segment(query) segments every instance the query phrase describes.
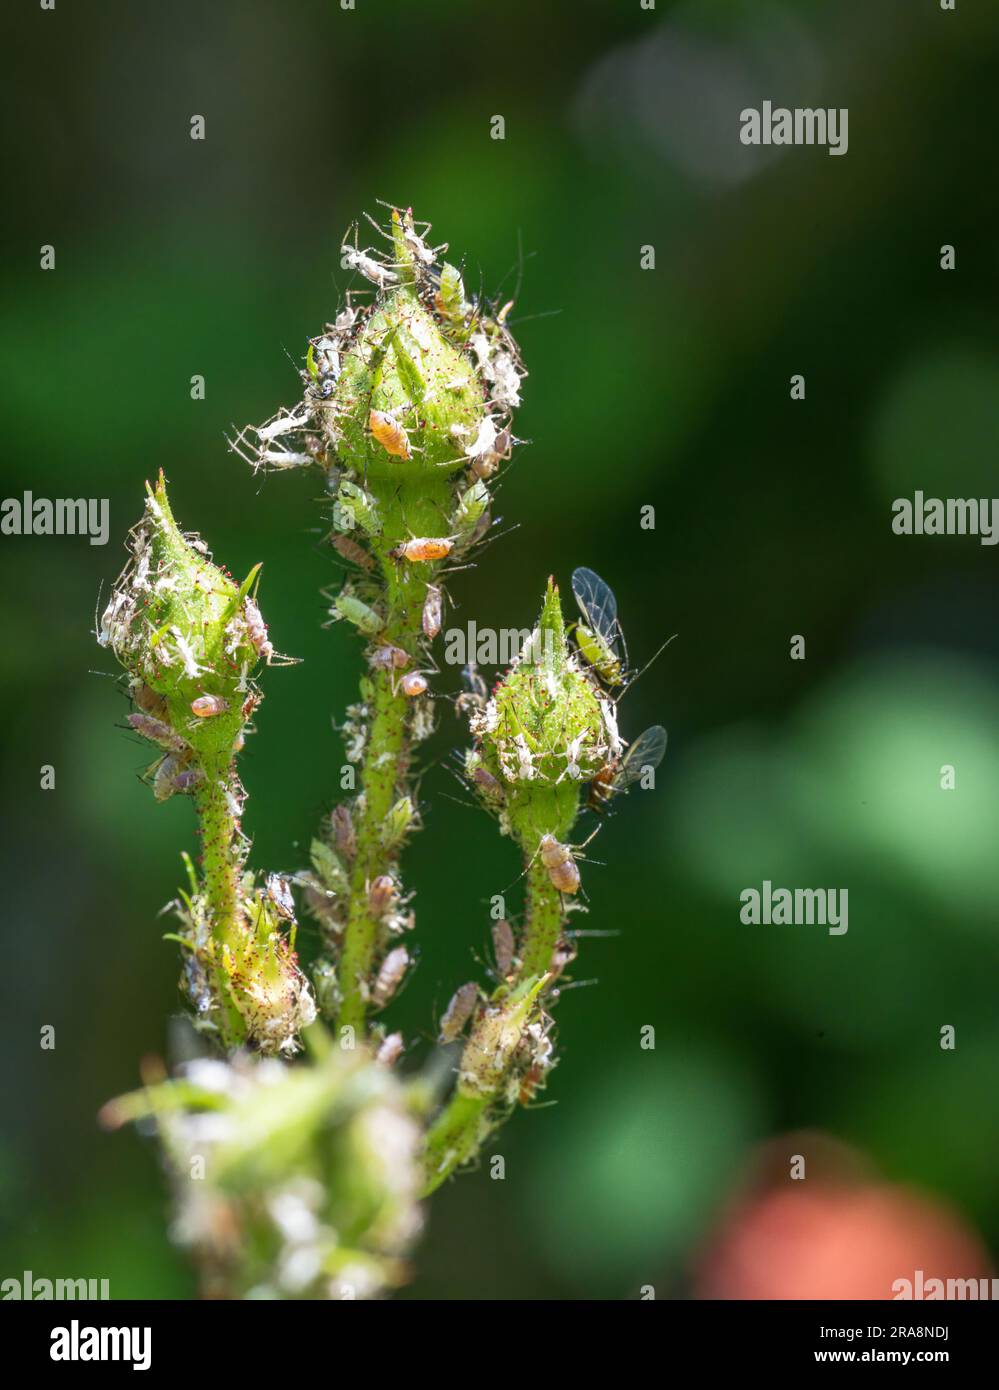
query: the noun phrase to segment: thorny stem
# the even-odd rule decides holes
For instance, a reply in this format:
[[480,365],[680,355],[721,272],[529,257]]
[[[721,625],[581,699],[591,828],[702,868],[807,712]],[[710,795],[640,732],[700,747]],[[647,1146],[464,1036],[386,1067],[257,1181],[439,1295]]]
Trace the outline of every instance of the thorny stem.
[[[428,1196],[474,1155],[481,1142],[489,1110],[501,1100],[502,1084],[489,1094],[471,1096],[458,1087],[428,1132],[425,1151],[425,1184],[422,1195]],[[527,912],[521,948],[521,964],[515,978],[504,982],[494,993],[493,1000],[497,1001],[528,981],[544,975],[550,969],[553,955],[564,924],[564,911],[560,893],[552,886],[548,873],[538,856],[527,869]]]
[[[392,672],[372,671],[368,679],[374,691],[372,719],[362,769],[362,796],[356,806],[357,853],[351,877],[349,910],[340,958],[341,1005],[338,1016],[338,1026],[364,1030],[368,987],[378,943],[379,925],[368,907],[368,889],[375,878],[389,871],[394,855],[386,851],[382,835],[392,804],[404,788],[410,757],[407,723],[410,716],[409,700],[399,692],[397,678]],[[394,541],[441,530],[451,495],[445,478],[421,479],[417,486],[401,484],[383,502],[385,537],[378,546],[387,599],[386,625],[377,641],[399,647],[417,657],[421,649],[421,616],[427,582],[434,582],[438,566],[427,564],[402,565],[385,554]]]
[[[201,866],[212,936],[220,949],[220,961],[225,950],[236,945],[237,924],[240,916],[238,843],[241,837],[240,828],[230,809],[224,788],[231,780],[229,765],[223,764],[216,767],[205,767],[206,777],[195,796],[202,850]],[[217,996],[226,1013],[230,1036],[245,1037],[245,1025],[232,997],[225,970],[219,965],[216,970]]]
[[364,796],[357,825],[357,856],[352,874],[349,915],[345,930],[341,966],[343,1000],[339,1015],[339,1026],[363,1029],[366,1009],[366,982],[370,976],[379,926],[368,907],[368,888],[373,879],[384,871],[386,860],[381,831],[394,800],[405,739],[405,697],[393,694],[391,674],[382,672],[374,675],[375,709],[362,772]]
[[428,1197],[459,1167],[473,1156],[476,1150],[485,1114],[494,1098],[474,1096],[456,1092],[428,1131],[425,1152],[426,1181],[421,1196]]
[[520,979],[543,974],[550,968],[556,945],[563,928],[564,914],[561,895],[553,885],[540,856],[536,855],[527,872],[527,914],[520,952],[522,964],[519,974]]

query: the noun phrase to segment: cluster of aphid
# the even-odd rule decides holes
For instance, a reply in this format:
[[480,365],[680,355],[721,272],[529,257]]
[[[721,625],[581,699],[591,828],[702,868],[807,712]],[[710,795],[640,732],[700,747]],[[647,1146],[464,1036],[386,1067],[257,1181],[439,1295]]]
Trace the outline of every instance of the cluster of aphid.
[[441,1020],[440,1042],[453,1043],[468,1031],[458,1070],[457,1099],[430,1133],[431,1184],[473,1156],[485,1137],[517,1103],[528,1104],[544,1086],[555,1062],[550,1007],[558,997],[560,978],[576,956],[575,936],[567,928],[581,885],[577,848],[566,838],[579,812],[583,785],[589,785],[589,806],[598,812],[643,774],[654,772],[665,752],[666,734],[660,725],[648,730],[626,750],[617,728],[617,700],[630,683],[614,595],[591,570],[577,569],[572,585],[583,619],[575,625],[575,651],[567,641],[556,587],[550,583],[539,623],[517,661],[489,695],[480,689],[465,702],[476,743],[465,758],[465,774],[483,804],[523,849],[528,879],[528,912],[518,938],[508,920],[494,924],[495,988],[486,995],[473,983],[464,984],[452,998]]
[[[323,1297],[346,1285],[337,1234],[369,1196],[359,1190],[403,1130],[378,1134],[378,1116],[392,1129],[399,1107],[365,1109],[405,1046],[377,1017],[399,992],[412,966],[414,914],[399,871],[400,850],[421,821],[413,769],[416,747],[434,730],[433,643],[443,628],[448,578],[491,529],[493,479],[513,449],[512,418],[524,372],[507,324],[509,304],[496,310],[466,293],[461,275],[408,212],[393,208],[384,257],[354,241],[343,248],[343,263],[370,283],[307,345],[299,403],[232,442],[256,469],[320,468],[333,524],[328,541],[347,578],[328,598],[330,619],[350,623],[366,641],[360,694],[341,725],[353,793],[325,815],[305,869],[290,877],[272,874],[260,885],[245,867],[248,846],[240,826],[244,797],[234,762],[260,698],[252,672],[276,658],[252,591],[256,570],[241,587],[212,564],[202,543],[176,529],[161,479],[131,540],[131,560],[104,614],[99,636],[125,666],[133,703],[128,725],[159,750],[150,775],[157,798],[191,793],[201,821],[202,859],[178,905],[187,992],[197,1020],[230,1054],[242,1045],[270,1053],[291,1053],[319,1007],[353,1061],[331,1061],[324,1029],[309,1029],[313,1065],[296,1069],[221,1062],[202,1106],[194,1086],[164,1131],[182,1173],[205,1109],[224,1118],[211,1211],[185,1182],[181,1216],[204,1260],[246,1271],[262,1249],[265,1272],[250,1279],[255,1290]],[[585,793],[596,812],[662,759],[667,735],[656,725],[628,747],[618,732],[617,703],[631,681],[613,593],[591,570],[577,569],[571,585],[582,615],[570,645],[557,590],[550,581],[538,625],[513,666],[490,691],[471,665],[455,707],[468,717],[475,744],[462,763],[464,780],[522,851],[527,885],[524,918],[494,922],[492,985],[463,984],[440,1021],[439,1041],[462,1045],[454,1094],[428,1128],[422,1158],[426,1192],[475,1155],[484,1137],[517,1104],[527,1104],[542,1090],[555,1062],[552,1007],[577,950],[569,913],[581,909],[580,846],[570,840]],[[252,1180],[234,1201],[225,1190],[225,1163],[254,1162],[240,1150],[267,1114],[277,1127],[300,1125],[296,1175]],[[415,1143],[408,1119],[395,1189],[402,1199],[366,1230],[371,1291],[394,1277],[386,1261],[411,1235]],[[309,987],[295,959],[295,887],[320,930],[320,948]],[[233,1221],[240,1234],[224,1258],[203,1237],[216,1219]],[[324,1126],[365,1110],[365,1121],[330,1147]],[[329,1081],[328,1112],[314,1101]]]
[[[413,751],[435,728],[432,645],[444,625],[447,573],[465,560],[492,525],[490,482],[513,449],[512,412],[519,403],[523,366],[506,321],[511,304],[496,310],[467,294],[459,268],[443,259],[447,246],[429,243],[429,224],[415,224],[411,211],[392,208],[388,231],[371,224],[388,245],[385,254],[358,244],[357,228],[342,249],[342,264],[368,281],[369,290],[348,293],[346,306],[308,343],[302,375],[303,399],[258,427],[243,430],[232,445],[258,469],[319,467],[332,503],[330,545],[348,572],[340,588],[328,594],[330,620],[350,623],[366,640],[366,677],[342,727],[347,760],[363,767],[361,795],[337,807],[312,846],[311,867],[299,876],[309,908],[322,929],[324,953],[318,968],[320,1005],[327,1016],[357,1025],[366,1011],[379,1011],[399,987],[411,962],[400,936],[413,925],[398,871],[398,851],[419,819],[411,784]],[[351,935],[364,935],[362,950],[348,944]]]
[[294,1051],[300,1029],[315,1017],[315,1005],[294,953],[295,911],[286,879],[272,874],[259,889],[244,867],[248,846],[240,826],[245,797],[234,763],[262,697],[251,675],[259,663],[276,659],[265,624],[251,592],[256,569],[241,587],[212,562],[204,543],[181,533],[172,517],[162,476],[148,493],[145,516],[130,534],[130,558],[113,591],[96,635],[124,666],[134,710],[126,717],[129,728],[157,749],[157,758],[145,772],[158,801],[179,793],[193,795],[199,812],[203,879],[190,867],[190,891],[176,907],[184,928],[177,938],[185,949],[184,984],[198,1022],[228,1045],[246,1041],[264,1052]]

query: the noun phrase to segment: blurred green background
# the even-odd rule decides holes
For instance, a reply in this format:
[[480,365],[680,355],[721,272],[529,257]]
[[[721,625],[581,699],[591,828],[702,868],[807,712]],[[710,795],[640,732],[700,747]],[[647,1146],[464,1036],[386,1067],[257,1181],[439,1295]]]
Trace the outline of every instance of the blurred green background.
[[[516,432],[527,441],[501,488],[505,536],[453,584],[461,621],[503,628],[531,623],[546,577],[587,563],[614,585],[633,659],[679,635],[621,707],[623,733],[665,722],[671,745],[654,793],[629,796],[590,849],[588,927],[619,934],[583,941],[575,976],[598,984],[566,992],[557,1012],[561,1060],[538,1114],[519,1113],[488,1149],[507,1156],[505,1182],[481,1168],[436,1196],[409,1297],[635,1297],[641,1284],[683,1295],[694,1259],[758,1141],[806,1125],[857,1145],[885,1176],[939,1193],[999,1247],[999,930],[999,655],[996,550],[969,538],[895,537],[893,497],[993,495],[999,403],[997,196],[992,135],[999,126],[999,9],[963,2],[949,15],[933,0],[796,0],[792,3],[446,3],[236,0],[160,5],[105,1],[6,14],[7,248],[3,263],[4,495],[109,497],[112,542],[4,536],[0,545],[3,628],[3,1134],[0,1146],[1,1273],[109,1277],[116,1296],[188,1296],[194,1281],[165,1235],[165,1192],[153,1147],[135,1135],[98,1132],[98,1106],[135,1083],[141,1056],[166,1051],[179,969],[156,914],[180,881],[179,851],[195,842],[188,803],[156,804],[137,778],[149,756],[121,727],[127,706],[91,633],[99,591],[116,577],[146,479],[165,469],[176,513],[238,575],[263,560],[262,601],[276,645],[305,664],[266,672],[266,699],[243,763],[257,866],[294,869],[331,794],[342,751],[332,725],[356,688],[358,644],[347,630],[321,631],[321,587],[335,581],[310,478],[252,478],[223,436],[296,398],[295,363],[346,287],[336,252],[346,225],[381,198],[412,206],[465,261],[469,287],[519,297],[511,320],[530,371]],[[488,899],[517,877],[512,848],[464,805],[446,764],[462,730],[445,703],[422,786],[427,824],[404,865],[417,907],[421,967],[392,1016],[427,1056],[433,1019],[488,946]],[[762,101],[850,107],[849,154],[742,147],[737,113]],[[739,891],[762,882],[850,889],[850,933],[740,924]],[[56,765],[56,790],[39,791],[39,766]],[[939,269],[941,244],[956,245],[957,271]],[[806,401],[789,400],[791,374],[806,375]],[[38,270],[41,244],[56,246],[56,270]],[[206,116],[207,140],[189,140],[191,115]],[[939,1050],[941,1025],[956,1026],[956,1051]],[[939,790],[942,764],[956,766],[956,791]],[[506,141],[489,139],[491,115],[506,116]],[[807,660],[789,659],[791,635],[805,635]],[[56,1026],[56,1050],[39,1049],[41,1025]],[[193,373],[207,380],[206,400],[189,399]],[[645,1024],[656,1027],[656,1051],[638,1047]]]

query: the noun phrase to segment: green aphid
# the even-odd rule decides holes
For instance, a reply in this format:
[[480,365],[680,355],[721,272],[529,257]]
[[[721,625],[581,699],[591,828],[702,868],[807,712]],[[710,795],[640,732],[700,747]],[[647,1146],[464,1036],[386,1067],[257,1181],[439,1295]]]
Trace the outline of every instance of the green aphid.
[[576,625],[575,634],[576,642],[582,657],[607,686],[616,686],[624,682],[626,661],[621,654],[623,638],[617,615],[617,602],[612,590],[594,571],[581,566],[573,572],[572,588],[584,620]]

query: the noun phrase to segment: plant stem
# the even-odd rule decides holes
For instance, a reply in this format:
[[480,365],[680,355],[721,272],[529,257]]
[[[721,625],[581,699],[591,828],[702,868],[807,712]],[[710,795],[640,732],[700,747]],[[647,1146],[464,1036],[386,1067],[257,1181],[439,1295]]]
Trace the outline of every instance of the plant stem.
[[234,951],[240,920],[239,885],[240,863],[238,848],[242,834],[226,798],[226,786],[232,779],[231,763],[214,765],[206,762],[203,766],[205,777],[195,796],[202,850],[201,861],[205,895],[212,936],[219,949],[219,963],[216,969],[217,996],[226,1010],[230,1035],[241,1041],[245,1038],[246,1025],[232,998],[228,976],[221,964],[226,947]]
[[425,1153],[426,1180],[422,1196],[429,1196],[458,1167],[473,1155],[477,1146],[483,1117],[493,1098],[470,1096],[459,1092],[455,1094],[428,1131]]
[[375,707],[362,772],[364,796],[356,829],[357,849],[351,882],[350,905],[340,964],[342,999],[338,1022],[340,1027],[350,1026],[359,1031],[364,1027],[366,1006],[365,987],[371,973],[378,932],[378,923],[369,910],[368,890],[372,881],[388,868],[388,859],[382,841],[382,829],[395,797],[405,739],[406,702],[404,696],[393,694],[391,673],[374,673]]
[[519,952],[522,964],[517,979],[542,975],[550,969],[553,954],[563,927],[564,915],[560,893],[553,885],[539,854],[535,855],[527,871],[527,911],[524,931]]

